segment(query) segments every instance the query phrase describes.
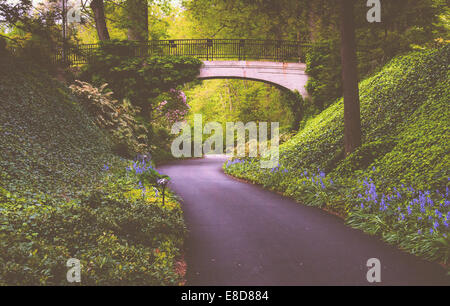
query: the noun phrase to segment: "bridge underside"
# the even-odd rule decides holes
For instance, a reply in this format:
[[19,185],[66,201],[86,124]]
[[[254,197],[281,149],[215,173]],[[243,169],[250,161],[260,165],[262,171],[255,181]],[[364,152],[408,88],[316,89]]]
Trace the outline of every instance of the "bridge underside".
[[204,61],[198,78],[203,80],[212,79],[246,79],[268,83],[273,85],[293,91],[297,90],[304,98],[308,95],[305,88],[308,78],[305,72],[307,66],[303,63],[287,63],[271,62],[249,61]]

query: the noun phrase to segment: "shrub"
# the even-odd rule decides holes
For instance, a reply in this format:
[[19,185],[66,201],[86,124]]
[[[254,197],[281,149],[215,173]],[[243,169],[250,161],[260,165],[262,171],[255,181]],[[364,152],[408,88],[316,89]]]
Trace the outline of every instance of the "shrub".
[[120,100],[125,99],[129,100],[132,104],[141,108],[144,115],[151,119],[151,114],[159,105],[163,99],[155,99],[162,94],[167,93],[172,89],[176,89],[179,86],[195,80],[198,76],[201,65],[201,61],[195,58],[183,56],[162,56],[152,55],[149,57],[137,56],[134,51],[138,46],[132,42],[112,40],[107,42],[102,42],[95,54],[90,60],[89,64],[84,67],[83,79],[99,86],[104,83],[108,83],[114,94],[115,98]]
[[82,264],[82,285],[177,285],[183,282],[183,276],[177,272],[177,262],[183,260],[180,253],[186,231],[180,206],[170,194],[166,197],[166,202],[162,204],[160,196],[153,195],[152,192],[144,193],[138,185],[138,176],[130,171],[124,180],[123,172],[117,164],[114,168],[105,170],[105,180],[76,200],[64,202],[50,198],[43,199],[22,197],[15,194],[3,194],[0,198],[0,208],[3,212],[0,216],[0,245],[3,251],[0,255],[0,278],[5,285],[67,285],[66,275],[67,271],[66,263],[69,258],[78,258]]
[[105,90],[107,84],[103,84],[99,89],[86,82],[76,81],[76,84],[70,86],[71,91],[80,98],[80,101],[94,118],[97,126],[110,132],[113,137],[114,143],[113,150],[121,156],[130,158],[140,153],[149,152],[147,135],[148,131],[144,125],[137,122],[135,118],[138,109],[127,103],[123,102],[121,103],[111,97],[113,93]]

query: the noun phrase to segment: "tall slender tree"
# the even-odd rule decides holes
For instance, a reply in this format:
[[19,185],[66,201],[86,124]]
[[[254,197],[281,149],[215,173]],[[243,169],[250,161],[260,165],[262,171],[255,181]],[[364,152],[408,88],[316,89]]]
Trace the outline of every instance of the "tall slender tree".
[[96,28],[99,40],[102,41],[108,40],[110,39],[109,32],[107,27],[104,8],[104,4],[103,0],[92,0],[90,6],[94,14],[95,24],[96,22]]
[[346,156],[356,150],[361,144],[361,130],[360,107],[357,64],[355,31],[354,10],[355,0],[341,0],[341,51],[342,71],[344,106],[344,144]]
[[128,40],[137,41],[143,42],[148,40],[149,33],[148,28],[148,5],[147,0],[126,0],[126,9],[128,17]]

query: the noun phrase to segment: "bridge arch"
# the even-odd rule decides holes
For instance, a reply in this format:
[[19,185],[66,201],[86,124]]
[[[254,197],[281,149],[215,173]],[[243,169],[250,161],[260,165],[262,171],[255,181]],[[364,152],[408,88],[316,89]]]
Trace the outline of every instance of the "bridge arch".
[[259,81],[271,84],[277,87],[293,91],[297,90],[304,97],[308,96],[305,87],[308,80],[308,77],[305,71],[307,66],[303,63],[289,63],[253,61],[203,61],[203,66],[201,67],[198,79],[202,80],[215,79],[246,79],[255,81]]

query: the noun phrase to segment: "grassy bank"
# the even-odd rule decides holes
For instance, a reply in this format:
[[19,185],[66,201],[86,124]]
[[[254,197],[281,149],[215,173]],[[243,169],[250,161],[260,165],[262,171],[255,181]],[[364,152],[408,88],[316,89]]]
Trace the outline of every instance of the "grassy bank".
[[66,274],[68,270],[66,263],[68,259],[75,258],[81,261],[81,285],[99,284],[104,285],[178,285],[183,283],[185,266],[182,256],[183,241],[186,231],[181,209],[175,197],[169,194],[163,205],[160,193],[142,179],[141,170],[150,171],[152,164],[135,163],[119,157],[112,152],[113,145],[108,134],[99,128],[67,87],[53,78],[45,71],[28,63],[17,63],[11,58],[1,58],[0,67],[0,160],[0,285],[67,285]]

